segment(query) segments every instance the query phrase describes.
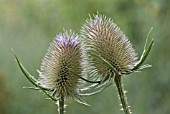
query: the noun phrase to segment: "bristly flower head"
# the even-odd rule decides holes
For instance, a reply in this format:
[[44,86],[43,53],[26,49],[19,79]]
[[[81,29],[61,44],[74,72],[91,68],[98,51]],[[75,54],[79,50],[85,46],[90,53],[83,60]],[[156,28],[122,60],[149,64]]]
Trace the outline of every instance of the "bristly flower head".
[[[25,76],[35,87],[24,87],[27,88],[42,91],[44,94],[48,96],[48,98],[54,101],[58,104],[58,110],[60,114],[64,114],[65,102],[64,104],[65,98],[71,97],[72,98],[79,103],[82,104],[89,106],[82,98],[82,96],[88,96],[93,95],[101,91],[102,91],[103,88],[99,88],[94,91],[89,93],[90,92],[87,91],[92,90],[92,86],[99,85],[100,81],[90,81],[84,78],[84,57],[81,45],[80,46],[79,36],[70,30],[71,31],[66,31],[63,33],[59,33],[50,45],[47,52],[44,57],[41,64],[40,71],[38,70],[39,75],[39,79],[38,80],[33,77],[20,62],[18,58],[14,52],[14,55],[21,70]],[[85,82],[93,83],[92,85],[88,86],[84,86]]]
[[99,56],[103,58],[107,61],[121,74],[123,74],[131,71],[134,67],[137,61],[137,57],[135,51],[132,46],[130,42],[123,32],[120,29],[111,19],[106,17],[107,16],[99,15],[94,15],[94,19],[91,18],[87,20],[85,25],[82,28],[81,32],[82,36],[82,40],[85,48],[84,48],[88,55],[89,63],[91,65],[90,69],[93,69],[91,73],[96,74],[96,70],[103,76],[107,76],[112,72],[110,68],[105,64],[103,63],[99,57]]
[[152,47],[154,41],[152,40],[150,44],[148,44],[149,36],[152,29],[150,30],[146,39],[146,40],[143,53],[139,60],[137,60],[137,55],[130,42],[123,32],[120,29],[111,19],[106,17],[107,16],[97,14],[96,16],[95,14],[93,19],[90,15],[90,19],[86,20],[86,24],[82,27],[81,34],[82,43],[84,54],[86,55],[87,59],[87,63],[85,71],[87,71],[88,72],[90,77],[96,80],[100,80],[100,84],[96,86],[102,87],[106,87],[110,85],[111,80],[112,78],[115,83],[118,90],[119,96],[121,100],[122,106],[125,113],[126,114],[130,114],[131,112],[130,108],[129,108],[124,90],[122,86],[121,77],[124,74],[128,74],[134,71],[138,71],[145,68],[150,67],[150,65],[142,65],[145,60],[147,57]]
[[63,33],[59,33],[50,45],[48,50],[43,60],[41,65],[39,82],[41,86],[52,91],[56,98],[62,95],[66,97],[76,97],[77,94],[78,96],[78,89],[81,84],[81,82],[79,79],[79,75],[81,78],[82,68],[81,64],[82,56],[80,46],[79,39],[78,35],[75,34],[71,31],[66,31],[62,34]]

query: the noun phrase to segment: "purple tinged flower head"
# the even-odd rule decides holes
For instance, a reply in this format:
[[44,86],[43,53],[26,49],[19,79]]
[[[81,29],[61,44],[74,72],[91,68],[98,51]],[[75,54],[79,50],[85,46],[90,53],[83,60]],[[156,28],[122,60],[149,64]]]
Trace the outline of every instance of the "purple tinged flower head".
[[56,35],[56,40],[61,44],[69,47],[70,46],[75,46],[79,43],[79,39],[78,35],[73,34],[70,36],[68,36],[68,33],[63,34],[61,33],[60,33]]
[[61,96],[62,95],[66,97],[76,97],[79,93],[79,88],[82,83],[79,78],[82,74],[82,67],[81,63],[82,57],[80,45],[79,40],[79,36],[75,34],[70,30],[71,31],[66,31],[63,33],[59,33],[50,45],[46,54],[45,55],[44,59],[42,61],[41,68],[39,73],[40,77],[39,78],[39,82],[41,86],[48,89],[52,91],[54,96],[57,97]]
[[137,57],[135,51],[132,46],[132,45],[128,39],[125,35],[115,23],[109,18],[103,15],[97,15],[99,14],[95,15],[94,14],[94,18],[90,17],[91,18],[86,21],[86,23],[82,28],[81,33],[82,39],[81,37],[84,46],[84,50],[87,54],[89,67],[88,68],[89,72],[93,75],[100,76],[105,79],[107,79],[111,72],[114,72],[110,67],[101,61],[100,57],[104,58],[107,62],[108,62],[121,74],[123,74],[131,71],[134,67],[137,61]]

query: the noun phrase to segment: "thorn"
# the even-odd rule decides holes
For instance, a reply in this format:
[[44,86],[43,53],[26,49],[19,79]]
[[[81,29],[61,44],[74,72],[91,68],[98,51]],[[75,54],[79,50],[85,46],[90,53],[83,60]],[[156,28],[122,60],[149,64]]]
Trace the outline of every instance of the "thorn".
[[127,91],[125,89],[124,94],[125,94],[129,91]]

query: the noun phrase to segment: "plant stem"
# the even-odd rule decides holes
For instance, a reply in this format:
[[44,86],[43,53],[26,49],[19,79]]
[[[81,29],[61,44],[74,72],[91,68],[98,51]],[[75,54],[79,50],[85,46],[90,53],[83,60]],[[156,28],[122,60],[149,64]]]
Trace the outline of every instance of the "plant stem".
[[61,95],[59,99],[59,114],[64,114],[64,95]]
[[121,101],[122,107],[125,114],[131,114],[130,108],[129,108],[126,96],[121,83],[121,76],[120,75],[116,75],[114,79],[114,81],[116,85],[119,95],[119,97]]

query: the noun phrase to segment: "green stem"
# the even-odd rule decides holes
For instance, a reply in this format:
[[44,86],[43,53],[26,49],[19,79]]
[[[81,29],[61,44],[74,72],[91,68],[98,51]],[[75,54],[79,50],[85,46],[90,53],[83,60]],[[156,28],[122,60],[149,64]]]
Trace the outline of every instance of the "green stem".
[[64,114],[64,95],[61,95],[59,99],[59,114]]
[[125,114],[131,114],[130,108],[129,108],[126,96],[121,83],[121,76],[120,75],[116,75],[114,79],[114,81],[116,85],[118,92],[121,102],[123,110]]

